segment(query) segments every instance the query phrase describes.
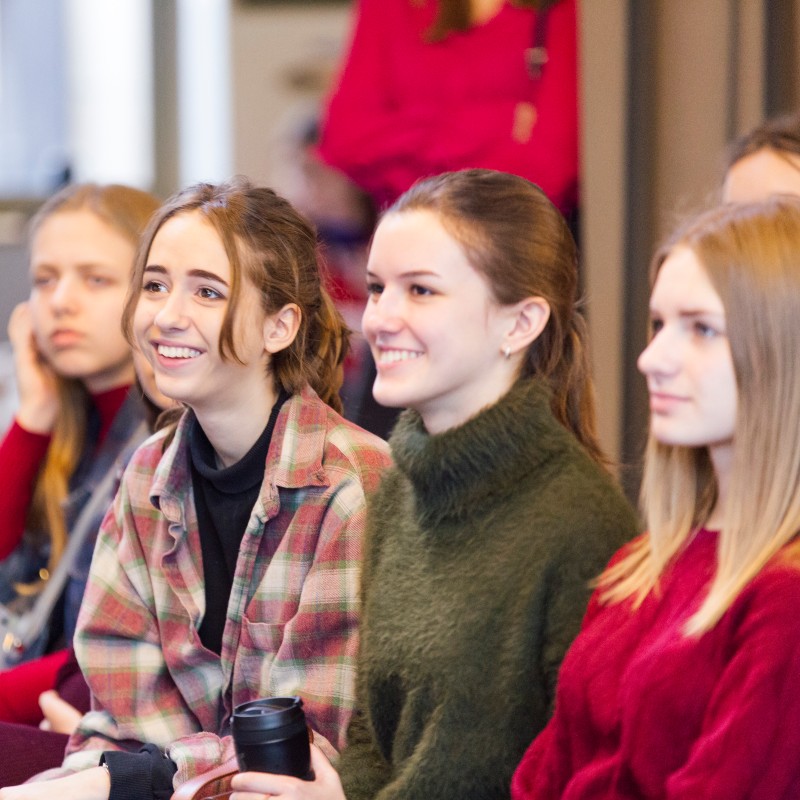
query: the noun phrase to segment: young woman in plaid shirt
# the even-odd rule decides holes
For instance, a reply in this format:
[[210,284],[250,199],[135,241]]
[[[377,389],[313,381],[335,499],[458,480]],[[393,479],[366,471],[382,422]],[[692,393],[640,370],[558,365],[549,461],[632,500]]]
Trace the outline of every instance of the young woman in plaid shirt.
[[201,184],[176,195],[154,216],[140,248],[123,322],[128,335],[152,365],[160,391],[187,406],[177,423],[155,435],[136,452],[100,533],[74,646],[93,694],[93,708],[70,741],[63,767],[78,774],[1,790],[0,797],[169,798],[173,786],[230,758],[233,752],[228,722],[234,705],[266,695],[301,695],[318,743],[331,754],[342,745],[354,702],[353,678],[357,641],[357,592],[366,494],[375,487],[388,460],[386,444],[341,418],[335,409],[348,332],[320,284],[315,231],[283,198],[240,179],[218,186]]

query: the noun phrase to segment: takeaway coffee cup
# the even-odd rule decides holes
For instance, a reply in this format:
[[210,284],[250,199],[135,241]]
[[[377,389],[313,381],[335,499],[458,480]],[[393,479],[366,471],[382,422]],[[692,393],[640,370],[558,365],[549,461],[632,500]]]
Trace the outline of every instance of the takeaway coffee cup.
[[309,732],[300,697],[271,697],[248,702],[235,707],[231,720],[232,733],[239,767],[243,771],[257,771],[294,776],[306,780],[314,780],[314,774],[310,766]]

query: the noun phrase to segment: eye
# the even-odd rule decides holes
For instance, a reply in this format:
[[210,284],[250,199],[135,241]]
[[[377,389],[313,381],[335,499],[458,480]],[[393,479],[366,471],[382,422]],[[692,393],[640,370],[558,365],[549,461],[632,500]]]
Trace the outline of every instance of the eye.
[[108,286],[112,284],[112,280],[102,275],[87,275],[86,281],[89,286],[98,288]]
[[142,289],[143,293],[150,293],[154,294],[167,292],[167,287],[162,282],[152,279],[144,282]]
[[36,288],[42,288],[53,285],[56,281],[56,277],[51,274],[35,274],[32,278],[32,285]]
[[210,287],[205,286],[201,287],[197,291],[198,296],[199,296],[203,299],[209,300],[224,299],[224,296],[218,291]]
[[431,296],[434,294],[433,290],[419,284],[412,284],[410,288],[411,294],[415,296]]
[[652,318],[650,322],[650,332],[652,338],[662,329],[664,324],[662,320],[658,318]]
[[700,338],[713,338],[721,333],[718,329],[702,321],[696,321],[693,326],[693,330]]
[[377,282],[373,282],[367,281],[366,287],[368,295],[372,296],[376,296],[382,294],[384,288],[383,285]]

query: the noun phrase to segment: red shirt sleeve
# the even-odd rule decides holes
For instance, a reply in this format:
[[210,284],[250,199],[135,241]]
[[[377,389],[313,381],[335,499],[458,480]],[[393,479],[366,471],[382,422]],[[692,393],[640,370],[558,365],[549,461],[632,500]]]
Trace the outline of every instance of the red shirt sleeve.
[[24,429],[15,421],[11,426],[0,444],[0,518],[0,559],[4,559],[14,550],[21,540],[38,473],[46,455],[51,439],[50,435],[34,433]]

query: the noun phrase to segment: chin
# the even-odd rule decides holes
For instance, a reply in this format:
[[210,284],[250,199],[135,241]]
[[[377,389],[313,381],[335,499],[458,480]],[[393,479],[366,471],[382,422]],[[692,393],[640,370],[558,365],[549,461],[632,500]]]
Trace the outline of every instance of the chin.
[[373,388],[373,399],[380,405],[389,408],[403,408],[408,407],[409,402],[397,396],[397,394],[392,392],[383,390],[376,384]]

